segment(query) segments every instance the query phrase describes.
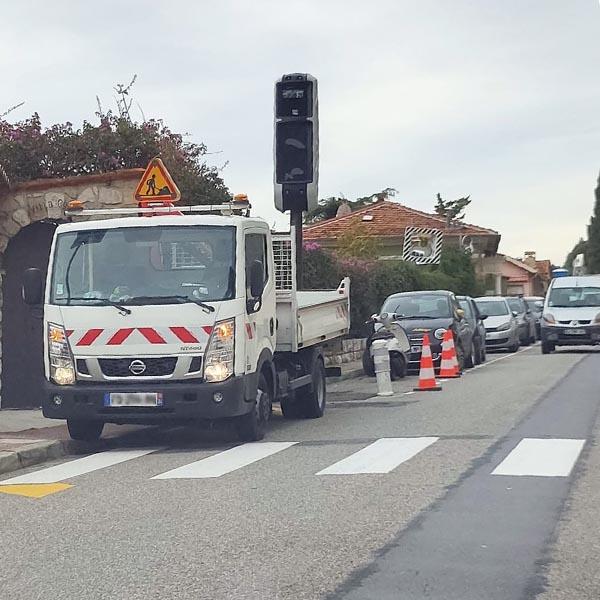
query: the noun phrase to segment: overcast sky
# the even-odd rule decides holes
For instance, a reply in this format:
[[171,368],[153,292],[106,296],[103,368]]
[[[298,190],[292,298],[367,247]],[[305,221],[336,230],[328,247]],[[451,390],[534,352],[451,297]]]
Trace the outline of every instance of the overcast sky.
[[134,96],[147,117],[163,118],[170,127],[210,146],[213,164],[229,163],[222,175],[232,192],[247,192],[258,213],[272,220],[272,113],[273,81],[285,72],[309,72],[319,79],[321,164],[320,197],[343,194],[351,199],[391,187],[398,189],[397,200],[411,207],[432,212],[437,192],[450,200],[470,193],[472,200],[466,220],[502,233],[501,251],[516,257],[531,249],[559,264],[580,236],[584,236],[593,204],[593,192],[600,167],[600,6],[598,0],[319,0],[107,1],[100,2],[3,0],[0,33],[0,112],[24,99],[26,105],[9,116],[16,121],[37,110],[45,124],[94,118],[97,94],[106,108],[114,104],[112,86],[138,75]]

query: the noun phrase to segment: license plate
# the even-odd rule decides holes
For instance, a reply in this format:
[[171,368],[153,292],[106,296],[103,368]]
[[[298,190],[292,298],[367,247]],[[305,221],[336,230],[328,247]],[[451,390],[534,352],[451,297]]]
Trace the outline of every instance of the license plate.
[[421,353],[422,351],[422,347],[420,346],[411,346],[411,353],[415,354],[416,353]]
[[163,397],[161,393],[106,393],[104,397],[104,406],[113,407],[120,407],[124,406],[129,407],[159,407],[163,405]]
[[587,332],[583,329],[565,329],[565,334],[568,335],[585,335],[586,333]]

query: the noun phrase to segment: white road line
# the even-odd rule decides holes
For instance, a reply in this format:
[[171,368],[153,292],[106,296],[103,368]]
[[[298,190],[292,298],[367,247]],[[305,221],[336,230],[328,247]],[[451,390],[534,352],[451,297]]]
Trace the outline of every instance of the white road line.
[[439,437],[422,437],[418,438],[381,438],[359,451],[317,473],[317,475],[334,475],[380,473],[387,473],[437,441]]
[[216,478],[246,466],[297,444],[297,442],[254,442],[244,444],[206,458],[155,476],[151,479],[210,478]]
[[151,448],[149,449],[129,449],[111,450],[94,454],[13,478],[0,482],[1,485],[55,483],[111,466],[155,452],[161,448]]
[[524,438],[498,466],[491,474],[496,475],[525,476],[555,477],[565,477],[569,475],[585,443],[583,439],[546,439]]
[[483,368],[487,366],[505,359],[513,357],[521,353],[526,352],[538,347],[537,343],[536,345],[520,349],[516,352],[510,353],[491,360],[486,360],[486,362],[482,364],[474,366],[474,367],[468,370],[463,371],[463,374],[467,374],[478,369]]

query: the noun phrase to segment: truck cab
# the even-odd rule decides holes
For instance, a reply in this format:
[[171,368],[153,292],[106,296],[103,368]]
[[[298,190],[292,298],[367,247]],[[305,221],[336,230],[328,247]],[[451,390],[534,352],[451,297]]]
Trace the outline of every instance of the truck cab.
[[[293,246],[291,238],[274,240],[265,220],[234,214],[163,214],[152,212],[152,218],[122,217],[69,223],[58,226],[53,242],[43,298],[45,338],[45,380],[41,403],[45,417],[66,420],[73,439],[98,439],[105,423],[171,423],[223,419],[234,420],[240,439],[255,440],[263,438],[273,401],[280,401],[287,416],[321,416],[325,408],[325,376],[320,343],[348,332],[348,285],[329,292],[297,292],[290,267],[291,255],[285,257],[280,248]],[[40,275],[32,269],[25,277],[24,298],[32,305],[42,301]],[[328,322],[310,340],[315,311]],[[274,243],[280,260],[276,265]]]

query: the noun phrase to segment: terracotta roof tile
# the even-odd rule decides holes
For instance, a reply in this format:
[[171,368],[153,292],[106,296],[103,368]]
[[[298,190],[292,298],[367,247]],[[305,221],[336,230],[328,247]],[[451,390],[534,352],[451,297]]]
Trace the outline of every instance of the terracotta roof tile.
[[[447,228],[445,219],[437,215],[426,213],[389,200],[384,200],[359,209],[346,216],[330,219],[305,227],[304,232],[304,239],[308,240],[329,239],[337,238],[350,225],[358,221],[363,223],[368,234],[380,237],[403,237],[406,226],[427,227],[440,229],[447,235],[500,236],[496,231],[461,222]],[[363,221],[363,216],[371,215],[373,220]]]

